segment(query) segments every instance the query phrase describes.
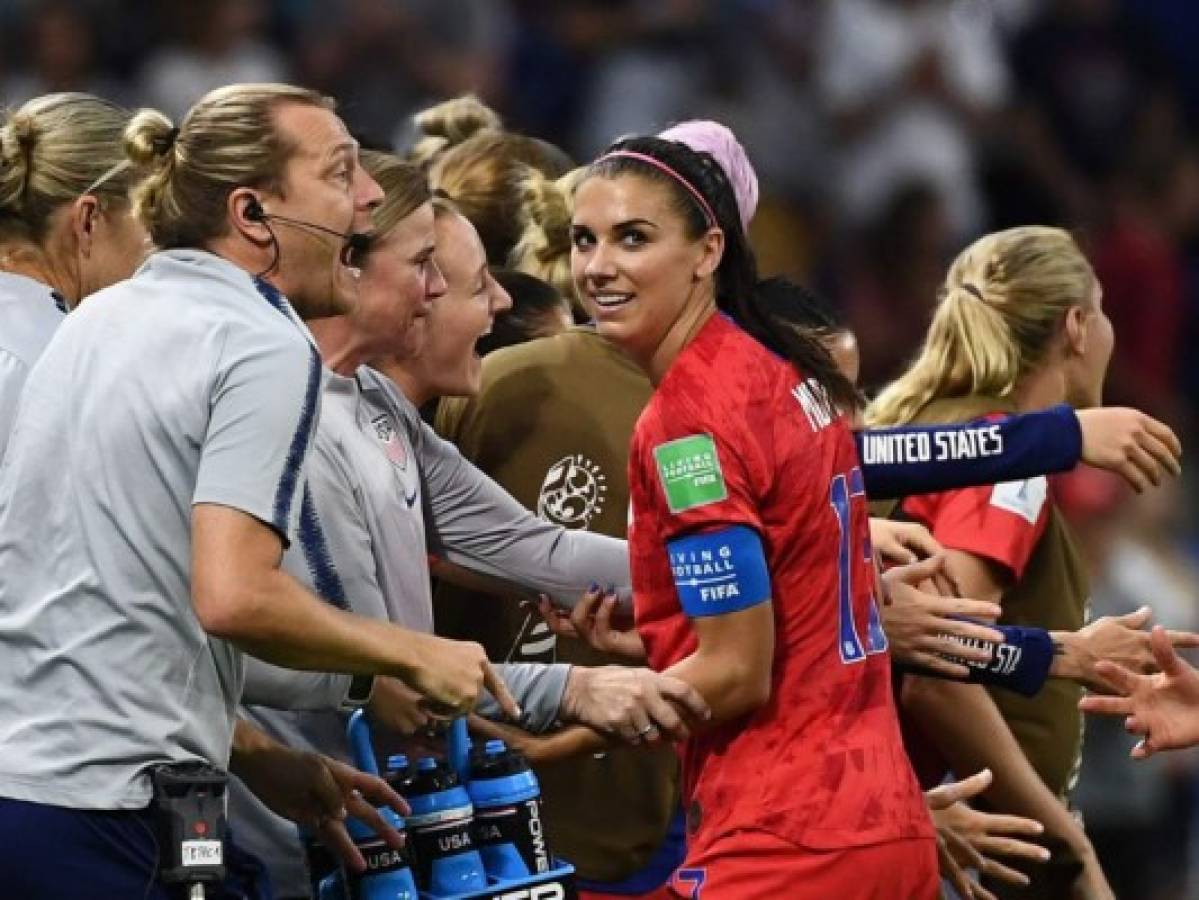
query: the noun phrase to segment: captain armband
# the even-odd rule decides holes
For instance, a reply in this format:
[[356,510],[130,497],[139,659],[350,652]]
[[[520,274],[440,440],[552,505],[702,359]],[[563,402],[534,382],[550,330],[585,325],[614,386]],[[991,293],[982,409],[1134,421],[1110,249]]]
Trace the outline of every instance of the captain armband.
[[690,534],[667,543],[670,564],[681,607],[690,618],[728,614],[752,607],[771,598],[770,578],[759,533],[752,528],[736,525],[709,532]]
[[1053,643],[1048,631],[1039,628],[1008,625],[989,626],[1005,634],[1005,640],[1002,644],[952,637],[956,642],[971,646],[991,649],[991,659],[987,663],[975,662],[954,657],[947,657],[950,661],[966,666],[969,673],[966,681],[1000,687],[1028,697],[1036,696],[1048,678],[1055,651]]

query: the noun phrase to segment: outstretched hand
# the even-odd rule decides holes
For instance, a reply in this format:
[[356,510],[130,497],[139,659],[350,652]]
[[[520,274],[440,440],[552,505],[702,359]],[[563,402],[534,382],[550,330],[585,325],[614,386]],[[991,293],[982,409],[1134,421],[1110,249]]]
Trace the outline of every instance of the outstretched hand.
[[1046,848],[1020,838],[1037,836],[1043,833],[1043,826],[1035,820],[1016,816],[987,814],[972,809],[965,802],[990,787],[992,773],[985,769],[967,779],[935,788],[924,795],[937,830],[943,875],[951,881],[963,900],[994,900],[994,895],[968,876],[967,871],[971,870],[1020,886],[1030,883],[1026,875],[991,858],[998,855],[1021,858],[1039,862],[1047,861],[1050,854]]
[[893,567],[881,577],[890,603],[881,604],[880,612],[892,655],[898,661],[928,670],[950,678],[965,679],[969,673],[966,665],[957,660],[990,663],[992,651],[989,647],[976,646],[975,642],[1004,643],[1004,633],[969,619],[995,620],[1001,613],[1000,606],[989,602],[944,596],[929,591],[935,579],[944,573],[945,559],[941,554],[909,565]]
[[401,679],[421,695],[429,712],[441,716],[463,715],[473,711],[483,690],[490,692],[500,709],[513,721],[519,720],[522,712],[503,680],[488,660],[484,648],[476,642],[453,640],[430,634],[413,634],[417,649],[409,673]]
[[538,610],[550,630],[557,636],[583,640],[593,648],[602,652],[622,656],[635,661],[644,661],[646,657],[645,647],[635,628],[619,629],[613,624],[613,615],[618,605],[618,599],[613,592],[601,590],[597,585],[591,587],[569,613],[554,606],[548,598],[541,597],[538,604]]
[[[1150,633],[1145,630],[1153,614],[1150,606],[1143,606],[1136,611],[1120,616],[1106,616],[1095,620],[1075,633],[1062,635],[1061,639],[1068,661],[1077,671],[1074,677],[1094,690],[1109,693],[1116,687],[1105,679],[1097,668],[1097,663],[1101,660],[1114,663],[1127,670],[1142,674],[1152,674],[1160,670],[1151,645]],[[1166,634],[1168,642],[1175,648],[1199,648],[1199,635],[1191,632],[1168,630]]]
[[586,725],[601,733],[617,736],[631,744],[654,743],[664,737],[674,740],[685,740],[690,736],[692,727],[711,719],[711,710],[698,691],[680,679],[644,668],[610,665],[595,667],[575,666],[571,669],[563,695],[559,715],[562,720]]
[[1180,475],[1181,442],[1168,426],[1135,409],[1119,407],[1101,407],[1077,411],[1082,437],[1082,462],[1120,474],[1139,494],[1151,485],[1158,486],[1165,474]]
[[1096,672],[1118,692],[1117,696],[1087,696],[1080,701],[1080,709],[1090,713],[1125,716],[1125,728],[1143,739],[1131,751],[1132,758],[1144,759],[1159,751],[1184,748],[1199,744],[1199,672],[1176,654],[1167,630],[1157,625],[1150,634],[1150,644],[1154,660],[1160,672],[1150,675],[1139,674],[1108,660],[1095,663]]
[[345,823],[346,816],[353,816],[372,828],[391,848],[402,849],[404,838],[377,812],[377,807],[389,807],[402,816],[411,811],[405,801],[382,779],[362,772],[344,763],[316,753],[296,751],[277,744],[241,766],[238,774],[254,794],[277,814],[319,833],[324,844],[355,872],[365,869],[365,861],[349,835]]
[[925,526],[915,522],[905,522],[873,517],[869,520],[871,546],[881,561],[889,565],[907,565],[940,553],[944,550]]

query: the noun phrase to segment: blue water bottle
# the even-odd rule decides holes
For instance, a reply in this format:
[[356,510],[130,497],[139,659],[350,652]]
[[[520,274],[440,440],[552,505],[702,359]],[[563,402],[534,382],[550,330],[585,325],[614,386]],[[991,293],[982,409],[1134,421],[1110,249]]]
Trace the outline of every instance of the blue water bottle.
[[488,885],[483,864],[472,837],[473,808],[466,790],[461,784],[458,776],[448,764],[430,757],[419,759],[416,769],[404,786],[411,812],[407,819],[407,829],[414,859],[416,881],[420,889],[435,897],[450,896],[484,889]]
[[[325,878],[320,885],[319,900],[419,900],[408,851],[391,848],[369,825],[353,817],[347,817],[346,824],[348,833],[366,861],[366,868],[362,873],[337,872]],[[379,773],[370,739],[369,728],[360,709],[350,719],[346,730],[355,764],[362,770],[374,775]],[[393,810],[383,806],[377,810],[386,822],[403,833],[406,822]]]
[[395,754],[388,757],[387,770],[385,780],[395,791],[403,796],[410,792],[412,777],[411,765],[408,757],[404,754]]
[[[322,881],[319,900],[418,900],[418,894],[407,853],[389,846],[367,825],[356,818],[348,817],[346,821],[347,831],[366,861],[366,868],[362,873],[337,872]],[[399,830],[404,828],[404,820],[389,808],[380,808],[379,812],[389,824]]]
[[471,776],[467,787],[475,809],[474,836],[488,875],[499,880],[515,880],[550,871],[554,864],[547,845],[542,817],[539,784],[523,755],[498,740],[489,740],[481,750],[476,748],[471,755]]

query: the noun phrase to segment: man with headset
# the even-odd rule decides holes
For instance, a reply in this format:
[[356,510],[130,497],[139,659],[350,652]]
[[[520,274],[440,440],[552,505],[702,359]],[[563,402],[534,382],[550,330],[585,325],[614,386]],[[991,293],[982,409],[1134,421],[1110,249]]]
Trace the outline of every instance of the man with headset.
[[211,92],[192,109],[179,129],[153,110],[137,114],[125,134],[129,156],[150,173],[134,196],[138,213],[159,250],[132,278],[101,292],[66,319],[31,372],[0,475],[0,739],[6,754],[0,781],[0,883],[15,896],[91,898],[167,897],[158,877],[159,847],[150,808],[153,772],[191,764],[248,769],[277,788],[282,774],[262,771],[271,748],[235,719],[247,651],[281,665],[400,678],[445,713],[469,710],[485,685],[511,715],[516,707],[479,648],[355,617],[321,601],[278,568],[292,535],[307,528],[303,466],[319,410],[321,363],[301,318],[342,313],[354,300],[356,283],[343,254],[352,234],[366,230],[379,187],[357,167],[357,148],[325,97],[286,85],[234,85]]

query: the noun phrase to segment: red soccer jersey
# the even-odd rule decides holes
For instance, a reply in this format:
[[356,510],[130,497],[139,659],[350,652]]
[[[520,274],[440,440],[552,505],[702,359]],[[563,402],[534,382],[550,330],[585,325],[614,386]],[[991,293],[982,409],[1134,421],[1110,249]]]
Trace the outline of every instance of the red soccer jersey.
[[905,514],[924,525],[944,548],[968,552],[995,562],[1005,569],[1015,582],[1021,578],[1032,554],[1046,527],[1048,519],[1048,481],[1043,475],[1028,479],[905,498],[901,506]]
[[[1029,479],[904,498],[900,507],[906,516],[924,525],[945,548],[971,553],[996,563],[1008,573],[1014,583],[1020,581],[1047,527],[1050,510],[1047,480],[1043,475]],[[951,769],[933,739],[916,723],[905,716],[904,725],[908,749],[922,784],[930,788],[942,780]],[[1044,729],[1038,729],[1043,744],[1053,736]],[[953,419],[955,410],[938,410]],[[971,418],[977,410],[970,409]]]
[[682,535],[737,525],[753,528],[761,539],[769,571],[776,635],[770,701],[749,717],[710,729],[683,745],[684,797],[697,812],[703,841],[738,828],[759,828],[813,850],[849,847],[933,834],[925,806],[903,748],[890,689],[890,660],[873,605],[874,578],[870,560],[867,510],[854,443],[844,420],[830,410],[821,390],[723,316],[714,316],[675,360],[637,424],[630,455],[631,524],[629,538],[638,628],[654,669],[662,671],[695,651],[697,644],[692,624],[680,605],[666,543]]

